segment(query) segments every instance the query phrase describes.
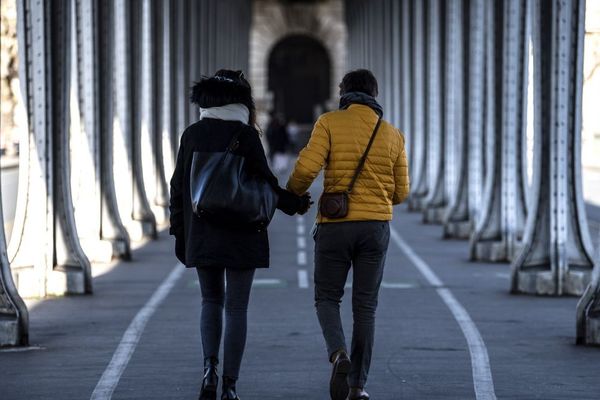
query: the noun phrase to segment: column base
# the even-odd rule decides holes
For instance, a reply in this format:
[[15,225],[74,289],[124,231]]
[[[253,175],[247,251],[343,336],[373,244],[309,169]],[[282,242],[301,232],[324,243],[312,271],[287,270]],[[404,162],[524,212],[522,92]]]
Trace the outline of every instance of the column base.
[[443,224],[446,212],[446,207],[437,207],[435,208],[428,208],[423,211],[423,223],[430,224]]
[[49,274],[47,278],[47,284],[46,291],[47,295],[57,295],[57,296],[69,294],[86,294],[85,285],[85,277],[83,272],[80,267],[68,266],[56,266]]
[[600,314],[594,318],[586,317],[586,329],[585,342],[581,344],[596,346],[600,346]]
[[555,274],[552,270],[543,269],[545,270],[521,271],[517,271],[516,282],[512,291],[516,293],[520,293],[547,296],[559,296],[564,295],[577,296],[581,296],[587,287],[591,278],[591,271],[582,271],[570,270],[565,274],[562,290],[560,293],[556,283]]
[[515,244],[513,251],[511,255],[507,245],[504,241],[494,241],[490,240],[488,241],[480,241],[471,246],[471,260],[494,262],[508,262],[512,261],[514,254],[518,254],[521,248],[520,244]]
[[455,222],[449,221],[444,226],[444,230],[443,237],[448,239],[452,238],[459,239],[469,239],[471,234],[471,222],[467,221],[461,221]]
[[44,277],[43,272],[31,266],[25,267],[14,268],[12,272],[15,285],[19,293],[22,298],[34,298],[45,297],[50,295],[59,296],[70,294],[86,294],[85,285],[85,275],[80,266],[57,266]]
[[425,206],[425,197],[421,196],[416,196],[414,195],[409,198],[408,203],[408,210],[412,212],[418,212],[424,210]]
[[12,315],[6,315],[0,314],[0,347],[15,346],[22,345],[21,341],[19,337],[19,325],[16,316]]

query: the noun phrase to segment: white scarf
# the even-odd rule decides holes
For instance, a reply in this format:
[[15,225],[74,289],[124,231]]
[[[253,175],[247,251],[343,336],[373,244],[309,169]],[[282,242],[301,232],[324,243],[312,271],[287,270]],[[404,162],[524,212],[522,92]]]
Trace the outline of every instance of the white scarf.
[[218,107],[204,108],[200,108],[200,120],[207,118],[211,118],[229,121],[239,121],[245,124],[249,124],[249,109],[244,105],[239,103],[235,103]]

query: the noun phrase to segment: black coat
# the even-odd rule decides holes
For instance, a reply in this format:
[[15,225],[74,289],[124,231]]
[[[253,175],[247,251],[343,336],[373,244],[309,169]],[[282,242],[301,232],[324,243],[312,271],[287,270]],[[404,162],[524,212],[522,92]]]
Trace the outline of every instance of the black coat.
[[269,243],[266,229],[259,230],[255,228],[227,225],[214,220],[208,220],[193,213],[190,195],[190,175],[191,163],[194,151],[209,152],[224,152],[237,130],[243,130],[239,138],[239,146],[233,153],[244,157],[250,173],[258,174],[266,179],[279,194],[279,202],[278,207],[291,214],[290,208],[294,208],[299,201],[298,197],[280,188],[277,179],[269,169],[262,144],[257,131],[253,128],[240,122],[214,119],[203,119],[189,126],[182,135],[175,169],[171,182],[170,217],[170,233],[176,237],[176,255],[181,262],[188,267],[267,268],[269,264]]

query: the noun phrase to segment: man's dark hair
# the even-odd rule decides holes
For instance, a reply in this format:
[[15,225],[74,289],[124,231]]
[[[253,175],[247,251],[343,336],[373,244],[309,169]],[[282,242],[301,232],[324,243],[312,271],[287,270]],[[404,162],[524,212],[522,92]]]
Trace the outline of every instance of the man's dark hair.
[[339,85],[340,91],[340,95],[342,96],[347,93],[352,92],[361,92],[376,98],[378,94],[378,84],[376,79],[372,72],[366,69],[357,69],[346,74]]

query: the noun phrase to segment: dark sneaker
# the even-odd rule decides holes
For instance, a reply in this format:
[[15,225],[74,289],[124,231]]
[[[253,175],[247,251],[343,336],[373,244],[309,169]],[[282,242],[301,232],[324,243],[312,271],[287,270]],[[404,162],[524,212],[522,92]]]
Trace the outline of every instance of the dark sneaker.
[[348,377],[351,367],[350,359],[345,351],[338,351],[333,357],[333,362],[332,373],[330,381],[330,392],[331,400],[346,400],[349,393]]

